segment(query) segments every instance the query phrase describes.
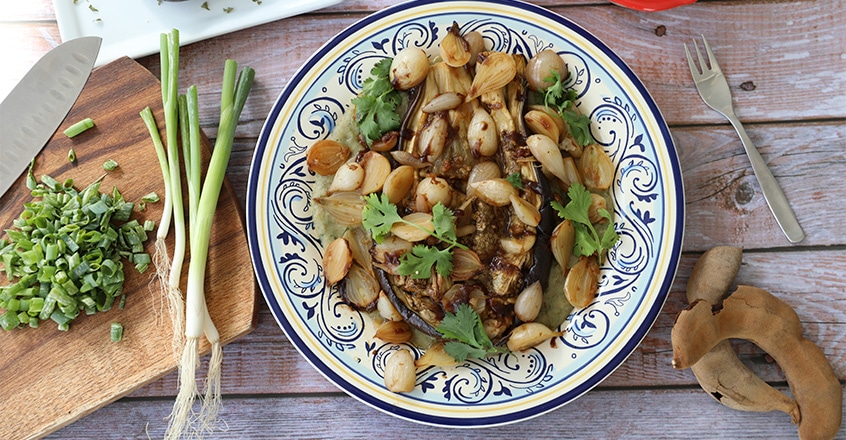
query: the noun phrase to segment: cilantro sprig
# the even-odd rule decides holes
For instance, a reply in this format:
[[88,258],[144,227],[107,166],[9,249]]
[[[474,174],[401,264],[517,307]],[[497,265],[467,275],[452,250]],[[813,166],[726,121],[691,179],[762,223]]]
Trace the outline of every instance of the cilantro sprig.
[[386,133],[400,128],[401,118],[397,110],[402,101],[401,94],[391,85],[389,77],[390,67],[392,62],[392,58],[386,58],[379,61],[370,71],[371,76],[365,79],[361,93],[350,101],[355,105],[355,120],[360,132],[364,137],[368,145],[381,138]]
[[513,187],[519,190],[519,189],[523,189],[524,185],[523,186],[522,175],[518,171],[507,176],[506,179]]
[[557,211],[559,217],[570,220],[573,224],[575,239],[574,252],[576,256],[589,256],[595,253],[601,257],[605,251],[611,249],[618,240],[619,236],[613,226],[612,215],[605,209],[599,209],[597,213],[610,221],[601,236],[597,231],[589,219],[588,210],[591,204],[591,194],[582,184],[574,183],[569,187],[568,194],[570,200],[565,207],[556,201],[551,202],[551,206]]
[[436,329],[440,333],[448,340],[444,346],[445,351],[457,361],[462,362],[469,357],[481,358],[488,354],[507,352],[506,349],[497,347],[493,344],[486,334],[480,317],[469,304],[463,303],[456,309],[456,313],[446,312],[444,317]]
[[578,96],[577,92],[571,88],[567,88],[563,85],[561,75],[555,71],[551,71],[551,75],[543,80],[553,85],[543,90],[544,96],[544,105],[547,110],[552,110],[559,114],[567,124],[571,133],[579,144],[585,146],[594,142],[590,132],[590,118],[571,109],[570,106],[574,103]]
[[453,212],[439,202],[432,208],[432,219],[433,231],[403,219],[399,214],[396,206],[389,201],[387,195],[372,193],[365,197],[366,204],[362,213],[362,225],[369,231],[376,242],[381,243],[390,232],[392,226],[396,223],[404,223],[425,231],[448,245],[443,250],[437,247],[420,244],[415,245],[410,252],[406,252],[401,258],[398,272],[402,275],[409,275],[415,279],[425,279],[430,277],[432,266],[441,276],[448,277],[453,269],[452,256],[452,248],[457,247],[463,249],[468,249],[457,241],[454,225],[455,218]]

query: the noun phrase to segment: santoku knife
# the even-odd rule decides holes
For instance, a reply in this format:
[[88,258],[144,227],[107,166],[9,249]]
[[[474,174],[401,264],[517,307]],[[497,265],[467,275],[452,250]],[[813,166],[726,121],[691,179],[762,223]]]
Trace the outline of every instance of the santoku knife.
[[31,161],[41,150],[65,118],[80,94],[93,68],[102,41],[101,37],[82,37],[65,42],[44,55],[30,70],[20,82],[0,104],[0,195],[4,194],[27,167]]

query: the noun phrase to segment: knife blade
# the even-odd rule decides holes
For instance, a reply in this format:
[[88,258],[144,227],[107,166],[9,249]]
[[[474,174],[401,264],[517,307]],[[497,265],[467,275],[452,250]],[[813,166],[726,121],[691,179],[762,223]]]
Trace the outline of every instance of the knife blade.
[[81,37],[63,43],[50,51],[38,61],[0,104],[0,195],[4,194],[27,167],[31,161],[41,150],[65,118],[80,94],[94,66],[102,41],[101,37]]

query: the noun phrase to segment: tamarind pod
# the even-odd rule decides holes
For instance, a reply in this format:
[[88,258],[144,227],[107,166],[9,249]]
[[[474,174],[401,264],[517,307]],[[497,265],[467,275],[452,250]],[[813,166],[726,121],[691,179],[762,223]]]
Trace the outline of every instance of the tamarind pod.
[[749,340],[771,355],[782,369],[800,412],[798,431],[800,439],[830,439],[836,436],[842,421],[842,388],[828,361],[818,346],[802,336],[802,326],[797,314],[789,305],[763,289],[747,286],[738,286],[737,290],[722,302],[722,308],[713,310],[706,300],[698,300],[680,313],[672,330],[673,367],[679,369],[689,368],[721,341],[731,338],[736,338]]
[[[759,377],[738,358],[728,340],[723,340],[690,367],[701,388],[723,405],[738,410],[758,412],[782,411],[790,415],[793,423],[799,424],[800,414],[796,402],[785,394],[775,389]],[[712,306],[718,304],[729,289],[740,269],[742,258],[742,248],[730,246],[716,246],[705,252],[695,264],[687,283],[687,299],[691,303],[699,299],[707,300]]]
[[798,424],[801,417],[797,403],[788,396],[772,387],[741,362],[728,340],[723,340],[691,367],[700,387],[720,403],[732,409],[754,412],[782,411],[790,415],[793,424]]
[[742,254],[742,248],[730,246],[716,246],[705,252],[696,262],[687,283],[687,299],[690,304],[697,299],[704,299],[713,305],[718,303],[728,291],[734,281],[741,266]]

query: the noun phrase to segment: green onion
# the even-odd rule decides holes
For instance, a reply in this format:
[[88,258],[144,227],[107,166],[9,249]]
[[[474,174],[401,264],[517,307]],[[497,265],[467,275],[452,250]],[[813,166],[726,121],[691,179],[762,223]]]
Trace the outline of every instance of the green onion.
[[[212,222],[234,142],[235,129],[251,88],[255,73],[251,67],[245,67],[238,75],[238,63],[232,60],[225,61],[218,132],[205,178],[201,175],[200,134],[196,86],[189,87],[185,96],[174,99],[176,70],[176,48],[166,46],[162,37],[162,87],[166,116],[172,104],[180,117],[182,148],[186,173],[190,255],[185,306],[184,346],[179,366],[179,389],[165,437],[176,438],[192,430],[191,424],[195,422],[199,425],[195,430],[208,430],[216,421],[220,403],[220,368],[222,360],[222,350],[218,331],[211,319],[206,303],[204,286]],[[198,365],[199,341],[204,335],[212,347],[202,405],[198,415],[192,418],[192,406],[197,395],[196,372]],[[174,200],[179,199],[179,208],[176,201],[173,208],[177,234],[175,242],[180,243],[179,228],[185,224],[184,219],[179,218],[182,208],[180,179],[174,177],[174,172],[178,172],[178,161],[169,160],[167,166],[162,164],[164,179],[171,182],[170,190]],[[180,265],[171,266],[171,274],[181,268],[180,250],[176,247],[174,261],[180,257]],[[166,132],[176,131],[166,117]],[[168,140],[168,153],[172,153],[174,144]]]
[[72,147],[71,149],[69,149],[67,157],[69,162],[72,163],[76,162],[76,155]]
[[111,159],[110,159],[103,163],[102,167],[107,171],[111,171],[117,168],[119,164],[115,161]]
[[73,124],[69,127],[63,132],[68,138],[72,138],[78,135],[91,128],[95,126],[93,119],[89,118],[86,118]]
[[111,342],[117,342],[121,341],[123,334],[124,329],[122,324],[118,322],[112,322],[110,328],[110,338]]
[[142,201],[148,203],[154,203],[159,202],[160,199],[157,193],[153,192],[152,192],[140,198]]
[[7,330],[23,326],[37,327],[40,320],[53,319],[64,331],[82,310],[88,314],[109,309],[116,296],[121,294],[124,280],[122,259],[126,259],[138,267],[148,263],[150,257],[143,252],[143,243],[147,237],[143,226],[136,220],[127,221],[121,225],[114,223],[129,218],[123,214],[133,205],[125,201],[117,190],[104,194],[99,193],[100,181],[96,181],[80,192],[75,189],[70,178],[61,184],[46,174],[32,189],[34,199],[24,205],[20,215],[13,223],[13,228],[6,230],[7,240],[0,240],[0,272],[5,272],[11,284],[0,287],[0,309],[5,310],[1,327]]

